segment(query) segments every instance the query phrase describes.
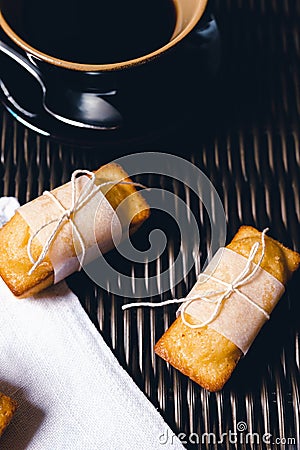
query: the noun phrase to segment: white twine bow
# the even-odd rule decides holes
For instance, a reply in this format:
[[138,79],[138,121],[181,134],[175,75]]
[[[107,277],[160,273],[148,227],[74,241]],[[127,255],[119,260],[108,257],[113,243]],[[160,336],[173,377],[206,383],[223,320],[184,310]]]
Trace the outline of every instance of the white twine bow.
[[[126,181],[107,181],[97,186],[95,185],[96,175],[95,173],[84,169],[78,169],[73,172],[71,177],[72,197],[71,207],[67,209],[59,201],[52,192],[44,191],[43,194],[49,197],[58,207],[62,212],[61,216],[47,222],[39,228],[36,232],[32,234],[28,241],[27,248],[27,253],[29,258],[33,265],[27,274],[31,275],[44,260],[49,250],[52,243],[64,222],[69,221],[71,224],[72,228],[78,239],[82,252],[79,264],[79,272],[84,262],[86,251],[84,240],[74,220],[76,212],[81,208],[102,188],[109,185],[116,185],[120,184],[125,185],[131,185],[147,189],[143,184]],[[43,229],[54,223],[57,223],[47,239],[37,260],[34,260],[31,249],[33,241]],[[78,175],[85,175],[89,176],[89,180],[85,185],[77,199],[76,179]]]
[[[262,248],[261,255],[257,264],[251,269],[251,265],[260,247],[260,243],[256,242],[251,249],[245,266],[239,275],[230,283],[221,280],[209,274],[202,273],[201,276],[214,281],[222,285],[225,288],[218,290],[208,291],[185,298],[167,300],[162,302],[156,303],[146,302],[132,303],[122,306],[123,311],[130,308],[142,306],[149,307],[159,307],[171,304],[183,304],[181,311],[181,316],[183,323],[193,329],[202,328],[208,325],[216,319],[220,312],[226,299],[233,293],[235,292],[255,307],[265,316],[267,320],[270,318],[269,314],[259,305],[246,295],[239,290],[239,288],[249,282],[255,275],[259,269],[265,254],[265,235],[269,229],[267,228],[261,232],[261,242]],[[185,316],[187,308],[195,301],[202,301],[209,303],[217,304],[210,317],[206,321],[196,324],[192,324],[186,320]],[[209,299],[213,296],[218,298],[213,299]]]

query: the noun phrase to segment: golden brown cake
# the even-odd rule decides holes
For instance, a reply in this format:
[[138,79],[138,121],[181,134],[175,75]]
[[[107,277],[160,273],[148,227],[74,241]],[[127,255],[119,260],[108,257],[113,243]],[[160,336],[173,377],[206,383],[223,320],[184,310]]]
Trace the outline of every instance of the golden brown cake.
[[[41,263],[30,276],[29,272],[33,264],[28,257],[27,248],[28,241],[31,235],[31,229],[18,211],[12,218],[0,231],[0,275],[16,297],[27,297],[37,293],[46,288],[54,283],[54,271],[51,261],[47,255]],[[138,192],[133,184],[117,184],[112,186],[107,185],[100,189],[105,195],[112,207],[117,210],[118,217],[123,228],[127,227],[130,223],[130,232],[134,232],[149,216],[150,213],[148,204]],[[103,166],[95,172],[96,177],[95,184],[100,185],[106,182],[114,182],[123,181],[132,182],[125,171],[117,164],[113,163]],[[36,238],[32,243],[32,255],[35,260],[40,256],[43,247]]]
[[[180,315],[155,345],[155,352],[173,366],[189,377],[194,381],[209,391],[217,391],[221,389],[230,377],[243,353],[235,344],[209,326],[194,329],[183,323]],[[263,269],[283,284],[285,284],[300,265],[300,254],[288,249],[276,240],[266,236],[265,241],[266,246],[265,253],[260,265]],[[262,233],[252,227],[242,226],[239,230],[227,248],[247,258],[254,243],[260,241]],[[200,322],[190,315],[186,315],[187,320],[192,324],[196,324]],[[254,263],[258,263],[261,254],[260,250],[255,256]]]
[[10,422],[17,407],[17,405],[15,401],[10,398],[10,397],[6,396],[0,392],[0,436],[1,436]]

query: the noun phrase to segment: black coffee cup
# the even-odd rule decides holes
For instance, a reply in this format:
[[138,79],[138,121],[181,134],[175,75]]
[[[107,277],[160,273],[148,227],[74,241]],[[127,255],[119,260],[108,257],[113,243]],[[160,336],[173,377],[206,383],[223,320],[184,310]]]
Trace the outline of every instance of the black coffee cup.
[[[155,72],[159,81],[160,66],[156,63],[173,50],[178,47],[197,25],[204,14],[208,0],[154,0],[144,3],[135,0],[107,2],[87,0],[83,3],[75,0],[54,0],[45,3],[38,0],[0,0],[0,26],[15,48],[0,41],[0,50],[12,58],[32,75],[40,84],[43,95],[43,106],[48,113],[67,124],[81,127],[108,130],[119,128],[122,122],[122,115],[114,103],[114,97],[120,88],[124,89],[127,79],[136,76],[148,67],[156,67]],[[150,5],[149,11],[144,10],[146,3]],[[106,6],[110,3],[110,11]],[[121,4],[123,9],[119,11]]]

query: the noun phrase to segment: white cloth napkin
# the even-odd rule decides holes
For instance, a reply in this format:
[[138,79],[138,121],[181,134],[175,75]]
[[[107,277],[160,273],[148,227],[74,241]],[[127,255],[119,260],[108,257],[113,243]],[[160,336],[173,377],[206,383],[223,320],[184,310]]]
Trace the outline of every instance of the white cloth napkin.
[[[0,440],[0,450],[127,450],[183,449],[182,445],[157,411],[121,366],[82,308],[78,299],[63,282],[45,291],[35,298],[17,300],[0,278],[0,390],[11,396],[18,402],[19,406],[12,422]],[[166,444],[166,434],[173,437]]]

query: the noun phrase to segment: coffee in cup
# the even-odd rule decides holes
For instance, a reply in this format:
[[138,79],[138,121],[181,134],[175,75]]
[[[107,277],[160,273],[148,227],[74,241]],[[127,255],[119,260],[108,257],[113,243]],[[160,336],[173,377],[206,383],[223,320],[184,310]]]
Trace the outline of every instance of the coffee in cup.
[[63,60],[81,63],[106,64],[130,60],[145,55],[162,47],[172,38],[176,23],[176,7],[173,0],[153,0],[144,2],[140,0],[84,0],[55,0],[44,2],[37,0],[23,0],[22,13],[18,25],[14,31],[31,46],[47,54]]

